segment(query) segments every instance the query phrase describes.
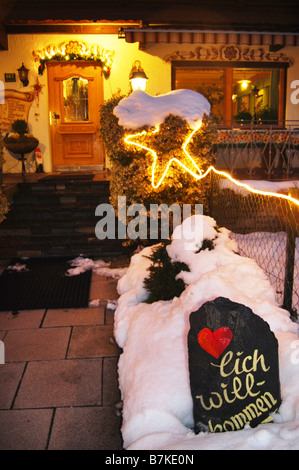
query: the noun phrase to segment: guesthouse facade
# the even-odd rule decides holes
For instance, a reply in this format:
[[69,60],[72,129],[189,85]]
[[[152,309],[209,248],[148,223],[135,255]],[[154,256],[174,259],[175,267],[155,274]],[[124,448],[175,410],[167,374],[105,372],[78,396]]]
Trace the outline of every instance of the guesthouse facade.
[[[74,1],[71,7],[62,6],[57,2],[44,2],[42,6],[31,7],[22,1],[5,2],[0,18],[1,25],[0,44],[0,127],[3,135],[9,132],[12,122],[17,119],[26,119],[30,132],[39,140],[38,155],[45,172],[88,169],[102,170],[110,166],[99,136],[101,104],[114,96],[131,93],[130,73],[137,60],[147,77],[146,92],[154,96],[182,88],[194,89],[208,97],[219,131],[219,149],[228,143],[265,142],[265,135],[278,145],[277,141],[293,152],[288,158],[293,166],[299,166],[297,147],[299,140],[296,130],[299,126],[299,44],[298,5],[294,2],[253,2],[237,6],[237,2],[215,2],[214,9],[209,2],[198,2],[190,0],[182,5],[171,2],[153,2],[146,6],[140,2],[110,2],[108,7],[99,2],[85,2],[84,9],[81,3]],[[21,172],[21,162],[5,148],[4,173]],[[36,153],[32,153],[32,158],[28,159],[27,171],[36,172]],[[247,153],[244,165],[249,172],[253,165]],[[230,154],[227,158],[232,171],[235,164]],[[224,153],[218,164],[226,165]],[[27,81],[20,73],[25,70]]]

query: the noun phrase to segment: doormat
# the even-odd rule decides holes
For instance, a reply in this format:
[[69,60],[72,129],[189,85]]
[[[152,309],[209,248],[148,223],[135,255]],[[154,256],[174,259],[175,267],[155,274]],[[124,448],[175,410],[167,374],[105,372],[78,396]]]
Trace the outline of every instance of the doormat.
[[95,177],[93,173],[78,173],[73,172],[75,173],[63,173],[55,175],[48,175],[44,177],[43,177],[38,181],[57,181],[57,180],[61,181],[82,180],[91,180]]
[[0,277],[0,311],[12,311],[41,309],[76,308],[83,308],[88,307],[91,276],[92,272],[90,270],[75,276],[66,275],[71,267],[70,258],[18,258],[11,261]]

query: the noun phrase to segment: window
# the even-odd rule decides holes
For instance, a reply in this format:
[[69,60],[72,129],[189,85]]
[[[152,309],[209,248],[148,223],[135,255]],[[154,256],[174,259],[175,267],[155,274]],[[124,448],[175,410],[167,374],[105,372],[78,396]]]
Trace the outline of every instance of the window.
[[210,101],[212,113],[218,123],[229,125],[233,122],[235,124],[280,124],[284,117],[284,90],[285,68],[279,68],[269,64],[255,64],[251,66],[241,63],[232,69],[231,64],[225,63],[215,67],[211,64],[199,66],[198,62],[191,63],[177,62],[173,64],[173,89],[183,88],[192,89],[204,95]]
[[63,92],[64,114],[64,122],[88,121],[89,117],[88,108],[88,80],[78,77],[74,76],[67,79],[63,81]]

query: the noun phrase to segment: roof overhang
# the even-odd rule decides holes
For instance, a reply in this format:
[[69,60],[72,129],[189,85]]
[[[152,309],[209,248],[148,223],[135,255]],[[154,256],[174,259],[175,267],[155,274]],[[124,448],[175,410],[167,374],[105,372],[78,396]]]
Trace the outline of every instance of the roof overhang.
[[192,44],[226,44],[260,46],[270,46],[271,49],[278,50],[286,46],[299,46],[299,33],[274,32],[268,31],[246,31],[224,30],[191,29],[153,28],[120,28],[119,33],[119,38],[124,38],[126,42],[131,43],[139,42],[144,47],[149,43],[156,43],[181,44],[185,43]]
[[125,32],[126,42],[153,43],[191,43],[208,42],[216,44],[232,42],[232,37],[237,36],[238,43],[267,44],[272,47],[287,45],[297,45],[299,6],[298,0],[252,0],[248,2],[236,0],[154,0],[147,2],[143,0],[74,0],[70,1],[52,0],[0,0],[0,49],[7,49],[7,34],[37,33],[98,34],[115,34],[121,27]]

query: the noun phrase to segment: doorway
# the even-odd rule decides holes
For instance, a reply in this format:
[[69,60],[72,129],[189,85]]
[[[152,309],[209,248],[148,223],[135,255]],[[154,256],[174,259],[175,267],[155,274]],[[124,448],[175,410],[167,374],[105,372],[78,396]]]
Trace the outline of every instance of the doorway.
[[49,104],[51,138],[52,152],[52,163],[54,171],[80,169],[100,170],[105,168],[105,156],[104,147],[99,138],[100,106],[103,102],[103,79],[101,66],[93,62],[84,62],[80,61],[64,62],[49,62],[47,66],[48,74]]

